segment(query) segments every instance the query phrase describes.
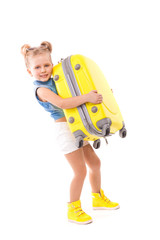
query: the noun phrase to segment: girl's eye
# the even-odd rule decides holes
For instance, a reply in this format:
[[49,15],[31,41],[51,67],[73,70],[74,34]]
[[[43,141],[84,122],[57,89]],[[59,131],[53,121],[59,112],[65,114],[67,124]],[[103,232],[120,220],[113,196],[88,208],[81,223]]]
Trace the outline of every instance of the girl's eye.
[[49,64],[46,64],[45,67],[49,67]]
[[39,69],[41,67],[37,66],[36,65],[35,69]]

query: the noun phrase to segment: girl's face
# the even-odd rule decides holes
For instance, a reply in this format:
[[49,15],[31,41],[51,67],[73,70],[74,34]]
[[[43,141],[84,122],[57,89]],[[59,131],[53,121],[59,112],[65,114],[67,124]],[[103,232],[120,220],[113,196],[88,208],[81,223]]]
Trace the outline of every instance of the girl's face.
[[46,53],[42,53],[44,54],[38,54],[40,55],[33,56],[29,58],[29,68],[27,70],[31,76],[33,76],[36,80],[45,81],[46,81],[51,77],[53,65],[51,61],[51,57],[50,54]]

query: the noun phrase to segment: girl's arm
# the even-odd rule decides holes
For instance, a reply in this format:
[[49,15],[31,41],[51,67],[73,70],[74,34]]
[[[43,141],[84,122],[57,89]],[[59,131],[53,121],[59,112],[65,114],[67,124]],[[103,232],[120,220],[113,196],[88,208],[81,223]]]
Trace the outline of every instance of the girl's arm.
[[45,88],[41,87],[37,89],[37,94],[40,99],[45,102],[49,102],[54,105],[62,109],[67,109],[74,108],[78,106],[87,102],[89,102],[97,104],[102,102],[102,98],[103,99],[101,94],[98,94],[96,90],[91,91],[90,93],[79,96],[67,98],[63,98],[56,94],[54,92],[47,88]]

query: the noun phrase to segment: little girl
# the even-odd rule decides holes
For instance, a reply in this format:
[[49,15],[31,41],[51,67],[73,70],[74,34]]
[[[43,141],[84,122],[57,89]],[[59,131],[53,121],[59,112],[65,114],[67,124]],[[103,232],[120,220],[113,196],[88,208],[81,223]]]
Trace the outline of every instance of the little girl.
[[63,109],[69,109],[77,107],[82,104],[88,102],[92,103],[97,104],[101,103],[103,99],[101,94],[98,94],[96,90],[93,90],[87,94],[79,96],[68,98],[63,99],[58,95],[54,81],[52,77],[52,71],[53,65],[51,57],[52,45],[48,42],[42,42],[40,46],[31,48],[30,46],[26,44],[21,47],[21,53],[23,54],[28,73],[37,80],[34,81],[35,89],[35,96],[39,103],[39,104],[43,106],[45,110],[51,113],[51,116],[55,121],[57,131],[56,142],[58,142],[60,149],[73,169],[74,175],[70,187],[70,201],[68,204],[68,221],[80,224],[86,224],[92,222],[92,218],[83,211],[81,207],[80,197],[85,177],[86,177],[86,163],[89,168],[89,176],[92,192],[92,203],[93,209],[118,209],[120,204],[112,202],[105,196],[101,186],[100,160],[89,143],[85,140],[82,148],[78,149],[75,144],[75,140],[70,130],[64,114]]

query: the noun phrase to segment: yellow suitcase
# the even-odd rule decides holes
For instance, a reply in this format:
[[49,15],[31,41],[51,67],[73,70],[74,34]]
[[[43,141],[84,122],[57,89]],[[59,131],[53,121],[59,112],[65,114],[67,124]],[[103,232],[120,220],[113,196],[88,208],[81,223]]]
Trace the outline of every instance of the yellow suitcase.
[[100,104],[86,103],[76,108],[70,109],[64,109],[64,113],[65,115],[71,131],[75,137],[77,147],[79,148],[83,146],[83,140],[94,141],[93,148],[99,148],[100,144],[100,138],[108,136],[113,134],[119,130],[119,134],[123,139],[125,137],[127,132],[124,125],[124,122],[117,103],[109,86],[105,77],[100,69],[95,62],[88,58],[81,55],[72,55],[61,61],[60,63],[53,67],[53,78],[55,82],[58,93],[62,98],[67,98],[81,95],[89,93],[92,90],[96,90],[103,95],[103,102]]

